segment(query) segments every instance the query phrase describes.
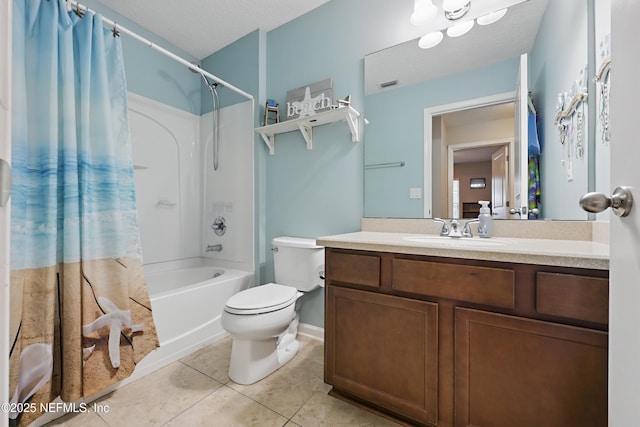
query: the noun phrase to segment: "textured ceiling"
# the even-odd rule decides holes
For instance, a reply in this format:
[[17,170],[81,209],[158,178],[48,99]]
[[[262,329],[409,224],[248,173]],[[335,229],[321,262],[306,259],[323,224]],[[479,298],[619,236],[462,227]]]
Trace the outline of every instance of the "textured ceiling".
[[113,10],[199,59],[204,58],[257,29],[268,31],[296,18],[325,3],[329,0],[200,0],[96,0],[101,4]]

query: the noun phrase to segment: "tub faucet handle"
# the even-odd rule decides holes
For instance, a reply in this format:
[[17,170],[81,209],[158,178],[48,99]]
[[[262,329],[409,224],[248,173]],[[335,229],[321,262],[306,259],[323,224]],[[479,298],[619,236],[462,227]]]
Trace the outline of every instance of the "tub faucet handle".
[[224,217],[218,216],[214,221],[211,227],[214,231],[216,235],[221,236],[225,234],[227,226]]

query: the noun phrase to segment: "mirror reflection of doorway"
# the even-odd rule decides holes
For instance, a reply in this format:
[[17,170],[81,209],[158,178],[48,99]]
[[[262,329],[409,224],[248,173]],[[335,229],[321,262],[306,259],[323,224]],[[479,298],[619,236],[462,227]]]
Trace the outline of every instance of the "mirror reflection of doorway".
[[[477,218],[479,210],[478,200],[489,200],[494,218],[508,218],[508,211],[513,202],[511,195],[513,194],[514,170],[515,165],[509,161],[514,148],[514,102],[508,102],[451,112],[434,117],[439,123],[440,132],[439,140],[448,161],[442,165],[443,177],[441,190],[442,200],[439,210],[434,202],[434,216],[446,215],[453,218],[453,180],[459,180],[459,218]],[[471,180],[478,182],[484,181],[486,186],[471,185]]]
[[509,177],[509,145],[504,145],[491,154],[491,169],[492,173],[491,186],[491,196],[492,214],[494,218],[506,219],[510,203],[508,199],[508,190],[510,182]]
[[[509,207],[511,203],[509,197],[511,186],[509,154],[512,142],[511,140],[497,140],[493,141],[485,141],[469,144],[449,145],[448,186],[452,191],[454,179],[459,182],[459,194],[460,218],[477,218],[480,206],[477,201],[486,200],[490,201],[490,207],[494,218],[507,218]],[[449,216],[453,216],[453,200],[451,199],[448,211]]]

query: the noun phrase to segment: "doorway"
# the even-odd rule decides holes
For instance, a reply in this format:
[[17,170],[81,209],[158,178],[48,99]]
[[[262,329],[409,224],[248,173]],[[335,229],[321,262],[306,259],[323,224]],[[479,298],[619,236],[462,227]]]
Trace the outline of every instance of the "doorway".
[[[497,217],[504,218],[508,217],[508,207],[513,205],[512,200],[515,166],[510,159],[514,151],[515,131],[515,104],[512,97],[505,95],[487,99],[474,100],[439,111],[425,111],[425,125],[429,119],[431,126],[425,126],[425,141],[431,142],[429,147],[425,146],[425,155],[429,155],[430,173],[425,173],[425,188],[432,188],[429,200],[425,200],[425,214],[431,213],[430,217],[471,217],[479,207],[477,200],[497,200],[491,204],[499,209]],[[502,172],[496,179],[492,178],[492,156],[500,147],[504,147]],[[459,188],[459,199],[454,213],[453,182],[457,177]],[[492,189],[501,187],[502,198],[492,195]],[[478,184],[484,180],[484,188]],[[473,178],[474,186],[470,185]],[[427,186],[427,179],[431,180]]]
[[[447,193],[450,197],[453,193],[454,181],[458,181],[459,209],[458,218],[478,218],[480,206],[477,201],[484,200],[490,201],[490,206],[494,218],[506,219],[512,201],[510,197],[512,186],[512,166],[510,160],[510,154],[513,149],[513,139],[499,139],[494,140],[452,145],[448,146],[447,177]],[[447,206],[447,217],[456,217],[453,209],[453,199]]]

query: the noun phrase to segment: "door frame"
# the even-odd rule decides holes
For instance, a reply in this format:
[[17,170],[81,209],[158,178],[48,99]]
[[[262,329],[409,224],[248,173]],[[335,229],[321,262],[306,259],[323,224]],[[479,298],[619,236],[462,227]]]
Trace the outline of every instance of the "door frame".
[[423,170],[424,190],[424,199],[423,218],[432,218],[433,196],[432,161],[433,131],[433,117],[449,113],[510,102],[515,102],[516,98],[516,90],[483,97],[470,99],[458,102],[425,108],[423,112],[423,127],[424,133],[423,138],[424,144],[423,148],[424,166]]
[[[9,335],[10,313],[10,224],[11,213],[10,208],[11,200],[6,205],[0,208],[0,380],[0,403],[9,402],[9,360],[10,344]],[[5,1],[0,7],[0,125],[2,129],[0,136],[0,157],[10,163],[11,159],[11,111],[12,47],[12,1]],[[8,427],[8,416],[6,412],[0,417],[0,427]]]
[[[513,203],[512,181],[513,181],[514,166],[510,159],[513,148],[514,141],[514,137],[506,138],[478,141],[448,145],[447,156],[447,195],[451,195],[453,191],[454,167],[454,155],[455,151],[477,148],[490,147],[494,147],[498,149],[503,146],[507,146],[509,159],[508,183],[509,201]],[[452,218],[452,206],[448,202],[447,207],[448,216]]]

